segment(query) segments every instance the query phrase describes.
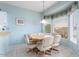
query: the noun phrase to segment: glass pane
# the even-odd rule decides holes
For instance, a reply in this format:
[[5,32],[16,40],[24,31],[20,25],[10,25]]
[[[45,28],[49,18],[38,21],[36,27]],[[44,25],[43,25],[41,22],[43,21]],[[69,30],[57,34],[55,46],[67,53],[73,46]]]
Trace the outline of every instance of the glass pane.
[[45,27],[45,31],[46,33],[50,33],[51,31],[51,24],[47,24]]
[[47,23],[45,26],[45,33],[50,33],[51,31],[51,19],[44,19],[48,22]]
[[59,34],[63,37],[61,38],[67,39],[68,37],[68,16],[64,16],[57,18],[53,19],[53,27],[54,25],[53,29],[54,27],[54,32]]
[[72,19],[73,29],[73,34],[72,38],[74,39],[70,39],[70,41],[76,44],[77,44],[77,22],[78,18],[77,20],[78,16],[78,13],[79,11],[78,10],[74,11],[70,16],[71,21]]

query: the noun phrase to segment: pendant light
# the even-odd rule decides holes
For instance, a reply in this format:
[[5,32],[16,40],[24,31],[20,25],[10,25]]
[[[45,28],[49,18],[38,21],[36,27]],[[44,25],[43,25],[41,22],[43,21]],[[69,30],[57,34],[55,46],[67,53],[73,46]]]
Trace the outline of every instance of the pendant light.
[[45,5],[45,1],[43,0],[42,4],[43,2],[43,15],[42,19],[40,23],[44,24],[42,25],[47,25],[48,23],[45,19],[44,13],[45,9],[44,7],[45,7],[44,3]]

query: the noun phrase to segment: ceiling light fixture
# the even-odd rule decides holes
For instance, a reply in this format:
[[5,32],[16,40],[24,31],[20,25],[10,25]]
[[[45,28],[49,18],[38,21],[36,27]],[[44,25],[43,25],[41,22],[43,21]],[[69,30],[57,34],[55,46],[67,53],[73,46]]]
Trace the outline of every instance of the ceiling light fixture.
[[43,2],[43,15],[42,19],[40,23],[44,24],[45,25],[49,23],[45,20],[44,12],[45,12],[44,6],[45,7],[44,3],[45,5],[45,1],[43,0],[42,4]]

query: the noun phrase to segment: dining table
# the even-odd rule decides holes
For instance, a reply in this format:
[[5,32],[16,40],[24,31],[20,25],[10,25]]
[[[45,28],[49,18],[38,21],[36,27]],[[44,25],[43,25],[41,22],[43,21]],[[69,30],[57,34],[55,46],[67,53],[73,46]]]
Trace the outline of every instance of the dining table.
[[45,37],[45,35],[32,35],[31,37],[31,41],[35,42],[43,40]]
[[32,35],[31,37],[31,41],[34,42],[38,42],[43,40],[48,37],[51,37],[53,35],[47,35],[43,34],[45,35]]

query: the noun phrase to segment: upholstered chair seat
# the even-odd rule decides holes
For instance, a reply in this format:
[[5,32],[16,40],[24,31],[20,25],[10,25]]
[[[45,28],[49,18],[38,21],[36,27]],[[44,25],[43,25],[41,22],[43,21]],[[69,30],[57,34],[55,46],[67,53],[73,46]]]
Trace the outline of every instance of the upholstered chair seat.
[[52,45],[54,38],[53,36],[45,36],[47,37],[38,44],[37,45],[38,50],[42,51],[40,52],[45,52],[45,51],[50,49],[51,47],[52,49]]

